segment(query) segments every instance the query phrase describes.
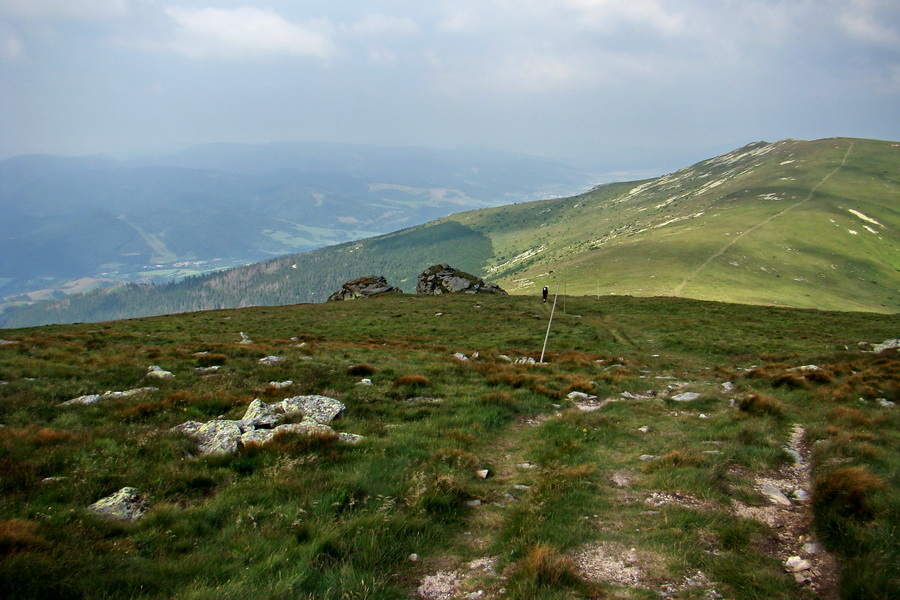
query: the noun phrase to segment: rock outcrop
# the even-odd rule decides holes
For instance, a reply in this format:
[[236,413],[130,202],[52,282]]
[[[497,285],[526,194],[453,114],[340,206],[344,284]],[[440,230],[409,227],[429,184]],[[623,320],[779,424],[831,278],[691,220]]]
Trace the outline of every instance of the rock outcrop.
[[[251,402],[241,420],[215,420],[204,423],[189,421],[172,428],[196,440],[198,453],[202,455],[231,454],[241,446],[253,443],[262,444],[269,442],[279,433],[288,432],[307,434],[335,434],[329,423],[343,412],[345,407],[340,401],[325,396],[312,395],[292,397],[271,405],[256,399]],[[356,443],[362,440],[363,436],[347,433],[336,434],[341,441],[348,443]],[[283,417],[300,413],[304,418],[300,423],[277,424]]]
[[389,285],[385,277],[379,276],[369,275],[344,283],[340,289],[329,296],[328,301],[335,301],[352,300],[387,293],[399,293],[403,292],[399,288]]
[[495,284],[489,283],[478,277],[453,268],[446,264],[432,266],[419,275],[416,290],[418,294],[431,295],[437,295],[451,293],[466,293],[471,294],[482,293],[505,294],[507,293]]

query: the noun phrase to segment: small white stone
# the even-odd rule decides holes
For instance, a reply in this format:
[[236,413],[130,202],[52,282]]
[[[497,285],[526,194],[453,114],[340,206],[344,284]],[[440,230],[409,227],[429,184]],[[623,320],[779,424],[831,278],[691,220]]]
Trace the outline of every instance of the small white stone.
[[785,567],[788,572],[795,573],[811,569],[812,565],[810,562],[798,556],[790,556],[785,562]]

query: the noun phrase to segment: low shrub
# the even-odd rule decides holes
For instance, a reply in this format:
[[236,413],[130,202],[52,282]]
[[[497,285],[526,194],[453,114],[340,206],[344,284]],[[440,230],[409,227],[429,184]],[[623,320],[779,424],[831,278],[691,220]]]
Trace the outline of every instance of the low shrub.
[[539,544],[529,549],[521,563],[520,569],[521,573],[541,586],[570,586],[580,582],[574,563],[567,557],[559,553],[549,545]]
[[347,371],[349,375],[360,377],[364,377],[373,375],[376,371],[375,367],[367,364],[355,364],[348,367]]
[[394,382],[395,387],[410,387],[417,388],[426,387],[431,383],[427,377],[420,375],[405,375],[397,378]]
[[843,467],[819,475],[815,480],[812,498],[813,509],[824,520],[832,520],[835,516],[859,520],[871,520],[875,515],[875,509],[872,502],[872,494],[886,487],[885,481],[862,467]]
[[224,354],[218,353],[210,353],[206,354],[197,355],[197,365],[200,367],[221,366],[226,362],[228,357]]
[[770,416],[779,419],[783,418],[784,414],[784,408],[781,402],[770,396],[759,394],[754,394],[741,399],[738,404],[738,408],[743,412],[751,415],[764,416]]

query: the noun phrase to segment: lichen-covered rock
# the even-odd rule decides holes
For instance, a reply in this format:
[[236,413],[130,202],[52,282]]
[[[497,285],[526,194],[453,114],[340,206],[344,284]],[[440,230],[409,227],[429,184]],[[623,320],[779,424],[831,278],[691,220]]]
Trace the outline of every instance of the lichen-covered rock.
[[258,360],[259,364],[266,365],[272,365],[277,364],[285,360],[284,357],[271,355]]
[[229,454],[236,451],[243,432],[238,421],[228,420],[214,420],[201,425],[193,434],[199,441],[198,450],[202,455],[219,454]]
[[311,395],[307,396],[298,396],[286,399],[281,403],[282,409],[285,414],[301,412],[305,418],[319,423],[326,424],[331,422],[343,412],[345,408],[344,404],[335,399],[319,395]]
[[159,379],[169,379],[174,378],[174,374],[159,367],[154,365],[148,366],[148,371],[146,377],[154,378]]
[[138,519],[144,515],[149,508],[149,504],[145,495],[135,488],[131,487],[124,487],[117,492],[90,505],[88,509],[97,514],[111,519],[130,522]]
[[330,427],[321,423],[308,418],[305,418],[302,422],[298,423],[280,425],[273,430],[276,435],[285,432],[291,432],[305,434],[335,434],[334,430]]
[[65,406],[77,404],[88,405],[94,404],[102,400],[118,398],[123,398],[145,393],[159,391],[158,387],[143,387],[121,391],[108,391],[101,394],[93,394],[85,395],[63,402],[58,406]]
[[329,296],[327,302],[351,300],[360,298],[364,298],[387,293],[399,293],[403,292],[399,288],[389,285],[385,277],[381,276],[369,275],[344,283],[340,289]]
[[445,264],[431,266],[419,275],[416,290],[418,294],[431,295],[439,295],[447,293],[467,293],[471,294],[482,293],[506,294],[507,293],[495,284],[488,284],[482,279],[474,275],[457,270]]
[[247,424],[252,425],[254,429],[267,428],[272,428],[277,424],[279,417],[272,406],[265,403],[258,399],[254,399],[248,407],[241,421],[244,424],[242,429],[247,429]]

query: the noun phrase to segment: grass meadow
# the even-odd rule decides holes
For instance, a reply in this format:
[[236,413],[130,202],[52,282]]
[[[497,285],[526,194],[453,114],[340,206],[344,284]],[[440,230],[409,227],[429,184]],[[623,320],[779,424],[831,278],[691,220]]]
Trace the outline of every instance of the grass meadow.
[[[900,598],[900,407],[900,360],[895,349],[871,353],[871,345],[900,336],[895,315],[801,310],[659,298],[569,297],[557,304],[545,364],[515,364],[541,354],[551,306],[529,297],[395,295],[352,302],[224,310],[121,321],[0,331],[0,401],[0,596],[27,599],[175,598],[185,600],[240,598],[415,599],[424,581],[453,580],[453,598],[712,598],[751,599]],[[366,436],[360,444],[345,444],[332,435],[282,434],[269,444],[244,446],[231,456],[197,456],[195,441],[170,428],[188,420],[239,419],[255,397],[271,403],[303,393],[336,397],[348,407],[333,429]],[[790,513],[805,524],[801,534],[827,548],[839,565],[806,585],[784,570],[785,530],[752,516],[771,504],[753,482],[776,475],[792,463],[785,449],[798,425],[807,432],[802,443],[811,469],[807,502],[794,502]],[[89,512],[88,505],[128,485],[145,493],[150,510],[135,522],[115,522]],[[159,389],[85,405],[59,405],[77,396],[149,386]],[[571,392],[596,395],[594,411],[578,410]],[[145,377],[151,364],[172,372],[175,378],[157,381]],[[268,367],[257,361],[272,354],[286,359]],[[686,390],[699,396],[679,403],[672,396]],[[617,573],[602,571],[604,559]]]

